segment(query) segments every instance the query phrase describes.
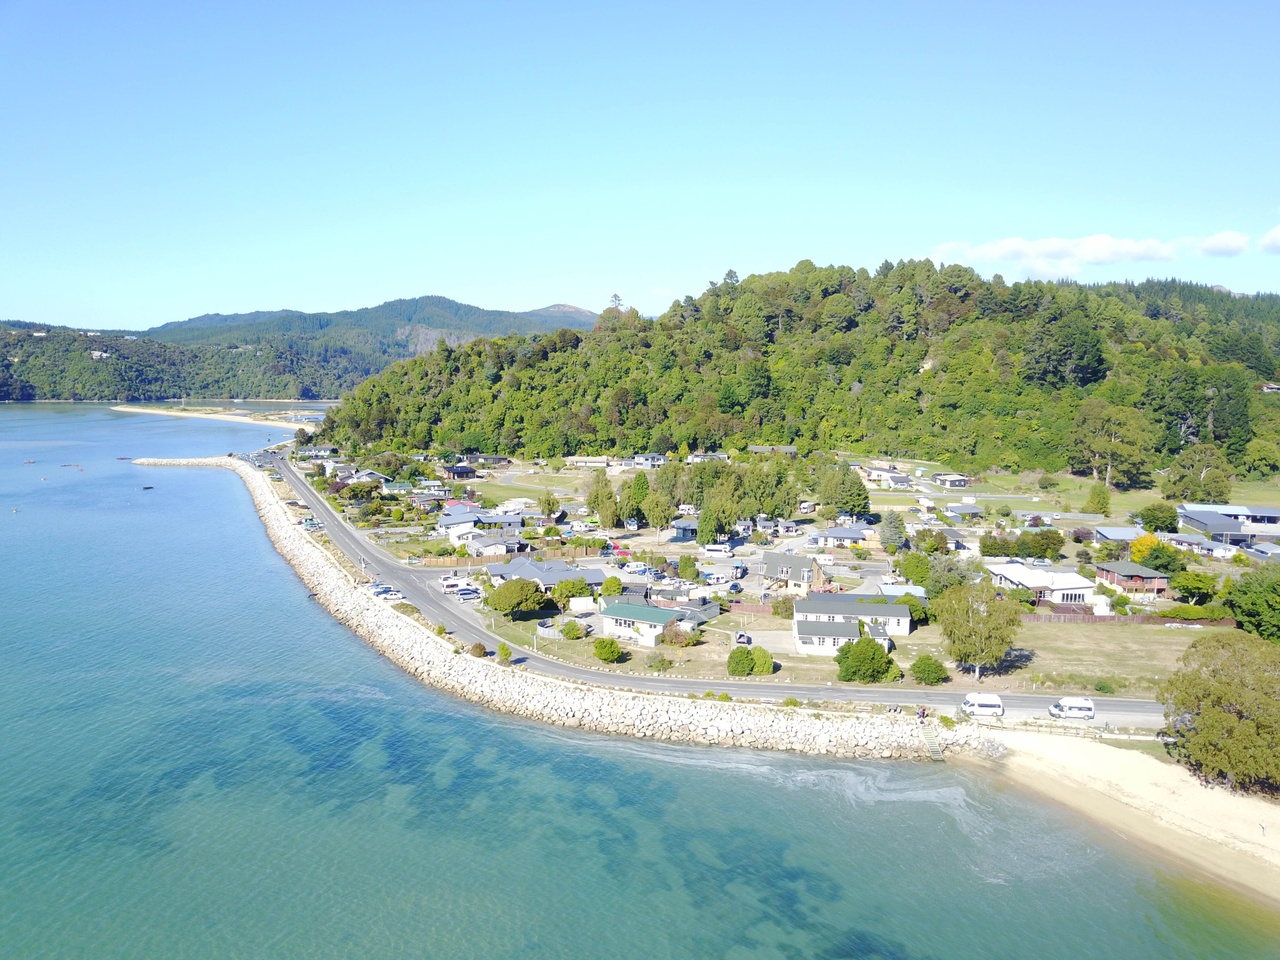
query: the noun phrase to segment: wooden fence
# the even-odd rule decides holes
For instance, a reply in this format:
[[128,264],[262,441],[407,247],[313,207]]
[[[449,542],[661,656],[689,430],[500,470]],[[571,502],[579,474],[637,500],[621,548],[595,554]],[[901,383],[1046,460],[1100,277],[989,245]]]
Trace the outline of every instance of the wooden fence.
[[1123,626],[1127,624],[1177,624],[1187,626],[1222,627],[1233,628],[1237,626],[1237,621],[1229,618],[1217,620],[1191,620],[1153,615],[1115,616],[1103,616],[1084,614],[1056,614],[1021,614],[1021,620],[1025,623],[1074,623],[1078,624],[1095,623]]

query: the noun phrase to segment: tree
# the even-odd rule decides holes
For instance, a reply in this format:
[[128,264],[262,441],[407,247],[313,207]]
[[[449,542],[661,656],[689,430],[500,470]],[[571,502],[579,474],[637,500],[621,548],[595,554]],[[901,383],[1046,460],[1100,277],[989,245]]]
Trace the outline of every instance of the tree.
[[565,610],[569,604],[569,600],[576,597],[587,597],[591,595],[591,590],[583,577],[559,581],[552,589],[552,596],[557,606]]
[[1148,551],[1143,561],[1144,565],[1159,572],[1169,575],[1176,574],[1185,570],[1187,565],[1183,554],[1174,547],[1165,543],[1159,543]]
[[1132,519],[1141,523],[1144,530],[1151,533],[1165,532],[1170,533],[1176,533],[1179,525],[1179,520],[1176,508],[1170,503],[1157,501],[1130,515]]
[[886,548],[892,547],[896,549],[902,546],[906,541],[906,535],[905,526],[901,514],[895,511],[887,511],[883,517],[879,529],[879,534],[882,546]]
[[605,663],[616,663],[622,658],[623,652],[616,639],[609,637],[601,637],[594,642],[593,652],[595,657]]
[[671,523],[675,516],[675,510],[669,497],[658,489],[650,492],[643,502],[642,511],[648,522],[662,531]]
[[845,682],[876,683],[886,678],[894,669],[893,661],[880,643],[868,636],[863,636],[857,642],[849,641],[841,646],[834,658],[839,667],[838,679]]
[[692,582],[698,580],[699,574],[696,559],[690,555],[686,554],[680,556],[677,568],[680,579],[686,580]]
[[1245,574],[1228,589],[1223,597],[1223,603],[1229,608],[1241,627],[1273,643],[1280,644],[1280,563],[1271,562],[1260,569]]
[[509,645],[504,640],[498,644],[497,651],[497,657],[499,662],[503,664],[510,663],[512,651]]
[[1273,792],[1280,787],[1280,647],[1257,638],[1217,631],[1196,639],[1182,656],[1180,668],[1160,686],[1158,697],[1165,705],[1167,732],[1176,738],[1173,753],[1205,781],[1223,783],[1239,789]]
[[527,613],[543,609],[549,606],[549,600],[535,582],[521,578],[515,578],[500,585],[489,594],[487,601],[488,606],[499,613],[511,617],[521,613]]
[[928,557],[921,553],[913,551],[900,556],[895,563],[896,567],[900,574],[913,584],[923,586],[928,578],[930,569],[930,562]]
[[974,563],[955,554],[936,554],[929,559],[929,572],[925,581],[926,595],[929,599],[939,596],[952,587],[969,582],[977,571]]
[[949,677],[948,671],[943,663],[931,655],[922,653],[911,665],[910,672],[913,678],[918,682],[925,685],[937,685],[946,681]]
[[1178,592],[1182,599],[1193,604],[1202,605],[1214,596],[1217,590],[1217,578],[1211,574],[1203,572],[1182,571],[1172,576],[1170,582],[1171,588]]
[[774,659],[767,649],[759,646],[754,646],[751,651],[753,664],[752,673],[756,675],[771,675],[774,671]]
[[615,576],[608,576],[602,583],[600,590],[601,596],[620,596],[623,591],[623,585],[619,577]]
[[1160,545],[1161,541],[1152,533],[1142,533],[1130,545],[1129,552],[1130,558],[1134,563],[1143,564],[1150,552]]
[[1187,502],[1210,503],[1224,503],[1230,497],[1232,467],[1216,446],[1208,443],[1199,443],[1186,448],[1176,457],[1166,473],[1161,489],[1165,499]]
[[583,635],[583,630],[580,624],[574,619],[568,619],[561,626],[561,634],[566,640],[573,641],[581,639]]
[[699,631],[684,629],[676,619],[672,619],[664,627],[660,635],[661,642],[674,647],[690,647],[697,644],[701,636]]
[[548,489],[539,498],[539,509],[542,516],[546,518],[553,519],[558,515],[560,508],[560,502],[556,496]]
[[1110,492],[1105,483],[1096,483],[1091,487],[1089,495],[1083,507],[1082,512],[1088,514],[1099,514],[1105,517],[1110,515]]
[[611,484],[605,470],[601,469],[593,473],[592,482],[587,495],[587,506],[597,517],[602,527],[609,529],[617,526],[618,516],[618,504]]
[[940,625],[946,641],[947,654],[959,664],[973,666],[976,679],[980,679],[982,667],[994,668],[1002,663],[1010,650],[1012,639],[1020,625],[1020,607],[1014,600],[997,599],[997,592],[989,580],[984,582],[953,587],[931,602],[930,612],[932,620]]
[[728,654],[727,667],[729,676],[748,676],[753,672],[754,662],[751,650],[744,646],[737,646]]
[[1154,433],[1144,415],[1136,409],[1112,405],[1099,397],[1092,397],[1082,403],[1073,428],[1065,441],[1068,464],[1073,472],[1090,474],[1108,487],[1131,488],[1146,485],[1154,446]]
[[668,669],[674,664],[660,651],[655,650],[647,654],[644,662],[645,668],[662,672]]

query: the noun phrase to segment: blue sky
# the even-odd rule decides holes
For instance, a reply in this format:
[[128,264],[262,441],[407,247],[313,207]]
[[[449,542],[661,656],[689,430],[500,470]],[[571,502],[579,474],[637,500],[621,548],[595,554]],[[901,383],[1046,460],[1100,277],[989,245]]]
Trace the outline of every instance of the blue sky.
[[886,257],[970,263],[984,275],[1098,280],[1174,276],[1248,292],[1280,290],[1280,5],[1147,3],[435,4],[232,3],[71,3],[0,0],[0,319],[135,329],[206,313],[266,309],[339,310],[432,293],[491,308],[523,310],[561,301],[601,310],[613,292],[649,314],[725,275],[787,269],[801,259],[873,268]]

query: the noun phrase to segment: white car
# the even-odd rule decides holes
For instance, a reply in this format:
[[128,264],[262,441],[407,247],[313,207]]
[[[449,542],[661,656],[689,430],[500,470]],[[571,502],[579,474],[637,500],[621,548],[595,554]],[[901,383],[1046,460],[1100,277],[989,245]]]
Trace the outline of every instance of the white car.
[[722,585],[728,583],[728,578],[719,574],[711,574],[706,577],[707,584],[712,585]]

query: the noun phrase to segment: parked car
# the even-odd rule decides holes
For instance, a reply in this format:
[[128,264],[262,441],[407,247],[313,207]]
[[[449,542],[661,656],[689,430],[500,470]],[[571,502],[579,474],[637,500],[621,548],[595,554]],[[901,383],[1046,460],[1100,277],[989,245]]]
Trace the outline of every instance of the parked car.
[[729,594],[737,594],[742,592],[742,588],[740,584],[735,582],[729,584],[728,589]]
[[480,591],[472,586],[467,588],[460,588],[456,593],[456,598],[461,602],[472,602],[479,601],[482,595]]

